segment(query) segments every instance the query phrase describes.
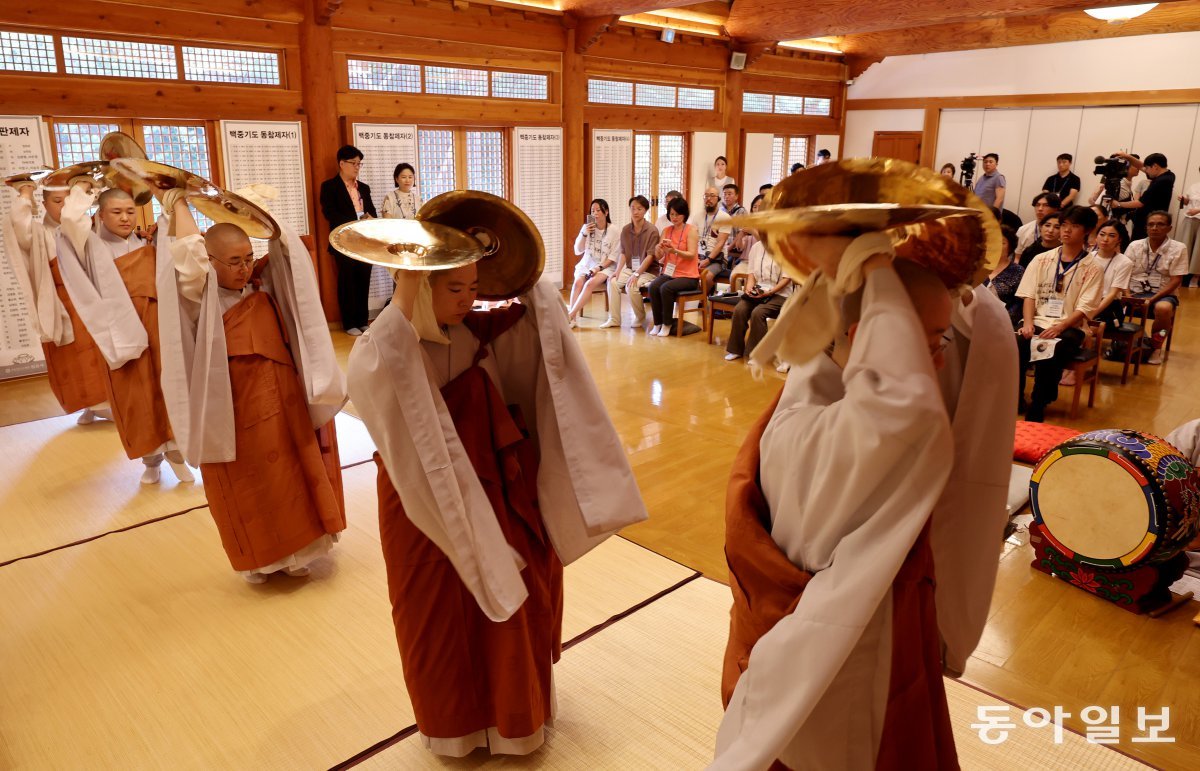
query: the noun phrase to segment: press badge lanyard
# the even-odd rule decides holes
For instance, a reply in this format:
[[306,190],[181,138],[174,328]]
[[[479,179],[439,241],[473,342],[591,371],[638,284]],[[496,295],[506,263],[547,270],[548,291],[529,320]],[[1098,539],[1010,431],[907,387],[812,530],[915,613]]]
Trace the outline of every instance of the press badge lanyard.
[[1082,254],[1073,261],[1065,266],[1061,259],[1061,247],[1060,249],[1060,258],[1056,264],[1055,287],[1055,291],[1056,295],[1060,293],[1057,288],[1062,280],[1069,275],[1069,279],[1061,291],[1061,294],[1065,297],[1074,278],[1074,268],[1084,259]]

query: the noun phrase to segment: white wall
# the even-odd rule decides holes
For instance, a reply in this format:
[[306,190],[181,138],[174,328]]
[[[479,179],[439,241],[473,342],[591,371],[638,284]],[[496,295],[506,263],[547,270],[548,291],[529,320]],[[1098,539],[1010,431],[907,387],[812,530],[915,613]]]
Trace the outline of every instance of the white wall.
[[847,99],[904,98],[930,96],[972,96],[1046,93],[1079,93],[1200,88],[1200,68],[1191,65],[1200,49],[1200,31],[1092,40],[1025,46],[890,57],[870,67],[848,90]]
[[751,202],[761,185],[779,181],[772,178],[772,134],[748,133],[745,139],[745,150],[744,173],[733,175],[740,180],[743,192],[742,198],[745,205]]
[[815,144],[815,148],[813,152],[814,160],[816,152],[822,149],[826,149],[830,150],[833,160],[837,160],[841,157],[840,152],[840,135],[816,135],[814,139]]
[[[829,147],[835,158],[870,157],[875,131],[923,131],[924,111],[920,109],[905,109],[903,110],[849,110],[846,114],[845,147],[840,156],[835,147]],[[818,137],[817,148],[827,147],[819,141],[827,137]]]
[[[694,211],[703,204],[703,195],[705,183],[713,172],[712,165],[717,156],[727,156],[725,145],[726,134],[722,132],[693,132],[691,142],[689,187],[687,192],[689,207]],[[736,178],[740,177],[740,170],[734,169],[728,173]]]

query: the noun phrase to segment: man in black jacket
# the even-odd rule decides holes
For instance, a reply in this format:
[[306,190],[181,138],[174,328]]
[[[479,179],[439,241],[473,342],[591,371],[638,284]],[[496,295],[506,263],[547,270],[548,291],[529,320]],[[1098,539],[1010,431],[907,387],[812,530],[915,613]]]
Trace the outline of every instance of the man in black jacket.
[[1114,209],[1132,209],[1132,237],[1133,241],[1148,238],[1147,221],[1150,214],[1157,211],[1170,212],[1174,202],[1173,191],[1176,178],[1174,172],[1169,170],[1167,159],[1162,153],[1153,153],[1147,156],[1144,162],[1135,156],[1124,153],[1116,153],[1117,157],[1123,158],[1130,162],[1131,168],[1142,170],[1151,182],[1140,196],[1125,202],[1113,202]]
[[[337,152],[339,171],[338,175],[321,183],[320,205],[331,230],[342,224],[366,217],[377,217],[369,187],[357,179],[363,160],[363,153],[352,145],[344,145]],[[372,265],[353,260],[336,250],[330,244],[329,249],[337,264],[337,293],[342,325],[347,334],[358,337],[368,326],[368,292],[372,269]]]

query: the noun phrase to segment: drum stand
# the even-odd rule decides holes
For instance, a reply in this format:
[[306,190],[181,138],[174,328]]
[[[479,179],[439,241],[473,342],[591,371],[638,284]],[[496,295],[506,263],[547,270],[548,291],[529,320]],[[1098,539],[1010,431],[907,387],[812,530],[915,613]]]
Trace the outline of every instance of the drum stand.
[[1062,553],[1043,535],[1044,529],[1036,521],[1028,526],[1030,543],[1036,552],[1031,567],[1055,577],[1135,614],[1147,614],[1156,617],[1186,602],[1190,595],[1180,598],[1175,597],[1169,589],[1183,574],[1189,565],[1187,555],[1181,552],[1162,564],[1144,566],[1126,571],[1113,571],[1082,564]]

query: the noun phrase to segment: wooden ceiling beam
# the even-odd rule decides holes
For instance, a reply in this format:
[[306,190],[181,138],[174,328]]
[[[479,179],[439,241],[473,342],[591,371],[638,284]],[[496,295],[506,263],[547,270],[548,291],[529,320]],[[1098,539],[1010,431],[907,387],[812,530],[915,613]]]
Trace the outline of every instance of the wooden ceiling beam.
[[[806,39],[838,35],[852,35],[893,30],[898,34],[912,34],[915,28],[956,24],[977,24],[1007,17],[1038,15],[1042,13],[1071,11],[1072,18],[1088,18],[1081,11],[1086,8],[1129,4],[1133,0],[961,0],[951,3],[932,3],[925,0],[875,0],[871,3],[850,3],[843,0],[810,0],[800,7],[792,0],[738,0],[731,7],[726,27],[732,37],[747,42]],[[1168,0],[1151,14],[1174,4]]]
[[1142,17],[1118,24],[1109,24],[1077,12],[1067,12],[1002,19],[983,19],[970,23],[937,25],[900,30],[848,35],[842,38],[841,47],[846,56],[878,60],[888,56],[993,48],[1200,30],[1200,0],[1187,0],[1160,6]]
[[619,17],[614,14],[604,16],[586,17],[579,17],[573,13],[568,13],[565,17],[567,21],[575,30],[575,52],[581,55],[599,41],[602,36],[617,24]]
[[571,13],[581,18],[588,17],[602,17],[612,15],[619,16],[684,6],[693,5],[696,0],[562,0],[560,9],[564,12]]

